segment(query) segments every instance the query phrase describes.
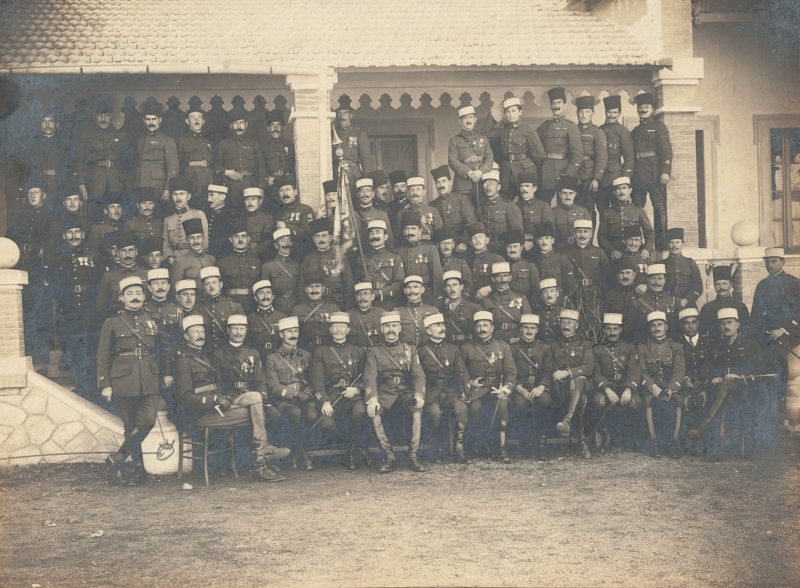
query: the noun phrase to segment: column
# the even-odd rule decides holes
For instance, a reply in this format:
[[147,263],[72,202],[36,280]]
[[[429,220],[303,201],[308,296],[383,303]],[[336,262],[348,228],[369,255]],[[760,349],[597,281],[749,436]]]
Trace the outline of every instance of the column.
[[7,238],[0,238],[0,394],[16,394],[27,386],[27,373],[32,367],[31,358],[25,356],[22,298],[22,289],[28,282],[27,272],[11,269],[18,261],[20,253],[15,243]]

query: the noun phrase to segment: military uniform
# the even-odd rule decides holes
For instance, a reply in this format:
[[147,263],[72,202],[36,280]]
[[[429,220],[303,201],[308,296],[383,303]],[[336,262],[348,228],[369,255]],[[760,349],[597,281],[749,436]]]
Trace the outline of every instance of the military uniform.
[[640,391],[645,407],[650,437],[654,445],[654,451],[658,452],[657,433],[653,417],[654,396],[649,387],[657,385],[665,394],[667,390],[672,390],[672,396],[668,399],[663,395],[661,399],[672,404],[669,405],[675,412],[672,440],[673,450],[677,450],[677,445],[682,413],[685,402],[684,397],[680,392],[684,382],[685,370],[685,358],[683,348],[681,344],[666,338],[659,340],[650,337],[645,341],[637,346],[642,375],[642,387]]
[[[488,137],[479,133],[462,130],[449,140],[448,151],[448,163],[454,174],[452,192],[473,197],[479,188],[479,183],[473,183],[468,176],[468,172],[480,170],[483,174],[491,170],[494,160],[492,148]],[[445,216],[444,210],[439,209],[443,217]]]
[[645,249],[652,253],[654,246],[654,233],[652,225],[643,208],[629,202],[612,201],[612,205],[601,215],[597,234],[599,246],[609,255],[615,250],[622,252],[624,248],[623,239],[623,232],[626,226],[639,226],[642,230]]
[[676,256],[670,255],[663,260],[666,267],[666,289],[672,293],[677,299],[687,299],[688,302],[686,306],[696,306],[697,301],[704,291],[702,278],[698,267],[693,259],[680,255]]
[[413,211],[419,213],[421,220],[421,227],[420,240],[425,241],[431,241],[433,233],[443,227],[443,221],[438,208],[425,204],[414,204],[409,201],[401,210],[401,216],[404,211]]
[[695,404],[705,404],[697,397],[700,392],[704,394],[707,386],[704,380],[705,375],[704,371],[711,340],[698,333],[693,337],[681,336],[680,341],[683,347],[685,360],[685,373],[683,385],[683,390],[695,398]]
[[546,152],[540,136],[524,122],[511,123],[505,122],[501,126],[493,128],[488,134],[489,139],[495,143],[495,151],[500,167],[502,193],[505,199],[511,200],[519,193],[519,175],[541,163],[545,158]]
[[535,301],[538,296],[540,280],[538,269],[535,264],[521,258],[517,258],[509,261],[511,272],[511,276],[510,289],[521,294],[527,298],[529,302]]
[[589,188],[592,181],[596,180],[599,184],[604,176],[608,161],[607,140],[604,131],[592,123],[584,125],[579,123],[578,127],[581,137],[583,158],[579,165],[578,178],[582,184],[580,193],[578,197],[578,204],[584,207],[594,216],[595,202],[595,193],[590,192]]
[[122,170],[127,162],[124,151],[125,141],[125,134],[110,124],[105,130],[95,127],[85,132],[79,141],[75,158],[75,167],[76,179],[78,183],[85,186],[90,199],[98,203],[105,193],[121,193],[124,189]]
[[[335,147],[332,154],[333,170],[333,176],[338,177],[340,163],[345,164],[350,186],[355,186],[355,182],[365,174],[375,169],[369,144],[367,133],[350,124],[345,130],[336,122],[332,128],[332,141]],[[341,149],[341,156],[336,154]],[[337,139],[342,142],[337,144]]]
[[619,285],[606,291],[604,302],[604,308],[605,312],[627,315],[630,304],[638,297],[636,290],[636,283],[629,286],[623,286]]
[[555,304],[549,305],[541,302],[533,308],[533,312],[540,316],[539,331],[536,339],[545,343],[550,343],[560,336],[560,311],[564,308],[561,300]]
[[406,273],[402,260],[398,255],[384,248],[378,251],[371,247],[366,247],[364,253],[367,275],[359,264],[357,281],[368,281],[374,284],[376,292],[376,305],[386,309],[394,308],[400,300],[400,296],[403,290],[403,283]]
[[70,163],[70,151],[59,133],[49,136],[38,134],[33,139],[31,145],[27,150],[24,156],[24,165],[27,178],[42,178],[46,193],[54,200],[59,196],[62,183],[68,178]]
[[667,202],[666,187],[661,183],[660,176],[665,173],[671,175],[671,164],[673,156],[672,148],[667,127],[651,115],[648,119],[640,119],[640,124],[631,131],[636,161],[632,178],[633,200],[636,205],[644,207],[646,196],[649,192],[654,211],[654,222],[656,246],[660,249],[666,249],[667,211]]
[[510,343],[512,339],[519,338],[520,320],[522,314],[529,314],[531,310],[530,305],[526,296],[510,289],[499,291],[493,287],[492,292],[481,301],[484,308],[492,313],[495,327],[494,336],[498,340]]
[[350,322],[351,330],[348,337],[349,341],[355,345],[361,347],[368,347],[382,344],[382,337],[380,327],[380,317],[384,310],[373,305],[367,311],[363,311],[357,306],[349,310]]
[[435,245],[416,242],[418,243],[408,244],[398,247],[395,251],[396,255],[401,259],[406,275],[416,275],[422,278],[425,289],[423,300],[428,303],[432,303],[442,296],[442,271],[439,254]]
[[214,209],[210,209],[207,218],[208,224],[207,239],[206,243],[208,252],[216,258],[221,258],[227,255],[231,252],[231,247],[229,239],[229,228],[230,224],[238,219],[239,214],[226,204],[220,208]]
[[556,233],[555,240],[555,247],[562,250],[567,248],[574,243],[574,233],[573,229],[575,221],[580,220],[588,220],[594,222],[593,215],[583,206],[576,204],[568,208],[560,203],[553,209],[554,224]]
[[610,388],[619,395],[628,387],[635,394],[641,380],[641,367],[636,349],[632,344],[622,341],[614,343],[607,342],[593,346],[593,353],[594,357],[593,382],[596,389],[594,396],[594,407],[602,408],[607,406],[607,399],[604,392],[605,388]]
[[137,276],[146,282],[147,270],[137,264],[127,267],[118,264],[115,268],[108,271],[102,276],[95,310],[97,317],[101,320],[114,314],[122,308],[122,304],[119,300],[119,283],[123,278],[131,276]]
[[562,291],[562,295],[571,299],[575,298],[577,293],[577,286],[574,265],[568,256],[562,252],[552,251],[542,255],[541,251],[536,251],[532,257],[535,264],[539,272],[540,280],[551,278],[555,278]]
[[456,242],[467,242],[466,229],[466,225],[476,222],[477,218],[473,206],[467,197],[463,193],[456,192],[455,187],[453,192],[449,194],[439,196],[431,202],[431,207],[435,208],[438,212],[443,226],[452,230],[456,237]]
[[485,223],[488,235],[491,239],[489,243],[489,247],[492,251],[501,255],[505,253],[505,234],[511,230],[523,230],[523,225],[519,210],[515,204],[498,197],[492,200],[488,199],[481,205],[481,219]]
[[289,316],[297,302],[297,294],[300,269],[299,264],[289,256],[277,254],[274,259],[263,264],[261,271],[261,279],[270,280],[275,296],[274,304],[276,309]]
[[610,276],[611,268],[608,258],[603,250],[590,244],[582,248],[576,243],[563,251],[573,263],[578,291],[579,310],[581,311],[581,322],[590,332],[594,331],[599,335],[600,320],[602,316],[604,297]]
[[163,237],[164,241],[163,252],[164,259],[175,258],[179,252],[188,249],[188,244],[187,237],[184,231],[183,224],[186,220],[194,219],[198,219],[202,222],[205,244],[209,243],[209,239],[208,223],[206,215],[202,211],[189,208],[184,208],[165,218],[164,221]]
[[467,261],[463,258],[455,255],[445,256],[440,253],[439,257],[443,275],[446,271],[456,271],[460,272],[462,276],[461,280],[464,288],[464,295],[470,295],[474,292],[473,287],[472,271]]
[[294,238],[295,247],[305,250],[310,246],[309,241],[311,236],[309,232],[309,226],[315,217],[312,209],[307,205],[300,203],[298,197],[293,203],[286,205],[280,202],[276,210],[276,221],[284,223],[286,227],[290,229]]
[[[521,339],[511,347],[517,371],[517,384],[512,392],[511,399],[514,414],[520,427],[524,429],[525,417],[531,414],[535,410],[534,405],[549,406],[552,402],[551,393],[552,387],[553,360],[550,345],[539,340],[527,341]],[[542,385],[545,391],[537,398],[528,396],[533,389]],[[531,440],[531,436],[538,435],[539,430],[532,430],[529,436],[523,435],[523,439]],[[522,387],[528,394],[522,394],[518,388]]]
[[200,283],[200,273],[203,268],[217,265],[215,256],[204,253],[197,253],[188,249],[179,253],[176,257],[170,269],[170,278],[173,285],[179,281],[185,279],[194,279],[199,286]]
[[203,316],[206,327],[206,348],[212,350],[221,345],[225,345],[228,339],[227,330],[227,320],[229,316],[237,314],[245,314],[244,310],[240,304],[223,295],[212,297],[205,296],[202,301],[198,302],[196,306],[197,313]]
[[625,316],[624,322],[627,327],[624,336],[627,341],[634,343],[643,342],[649,337],[647,315],[655,311],[660,311],[666,313],[669,337],[676,338],[680,332],[677,315],[679,310],[679,304],[675,297],[664,291],[656,293],[649,289],[644,294],[632,301],[628,308],[628,312]]
[[153,187],[160,195],[167,187],[170,179],[178,176],[179,164],[176,144],[174,139],[162,131],[158,130],[151,132],[147,132],[137,140],[136,149],[136,168],[134,172],[133,188],[146,187]]
[[521,211],[523,223],[523,231],[527,239],[532,237],[536,225],[543,223],[555,223],[553,211],[549,202],[545,202],[532,196],[529,200],[520,199],[516,204]]
[[577,124],[561,116],[546,120],[536,129],[547,155],[540,167],[540,179],[537,197],[548,203],[558,188],[558,183],[561,176],[566,174],[577,178],[579,169],[584,157],[580,130]]
[[634,161],[633,141],[629,130],[623,125],[618,122],[606,123],[600,126],[606,137],[608,161],[605,172],[600,183],[601,187],[597,199],[597,206],[599,211],[603,212],[613,200],[613,193],[612,184],[613,180],[619,177],[631,177],[633,173]]
[[[562,435],[569,434],[572,419],[577,412],[579,419],[577,430],[579,442],[585,448],[583,419],[586,405],[591,388],[591,380],[594,368],[594,353],[592,347],[592,343],[577,335],[566,337],[561,334],[550,343],[554,370],[567,370],[570,374],[568,378],[560,381],[554,381],[554,392],[558,399],[556,403],[562,409],[566,408],[566,413],[557,428]],[[564,429],[560,428],[563,422],[567,425]]]
[[491,285],[491,268],[494,263],[505,261],[504,257],[488,250],[476,254],[471,251],[471,259],[468,260],[470,264],[474,285],[471,293],[477,293],[481,288]]
[[250,247],[258,258],[263,259],[272,246],[273,242],[272,235],[276,227],[276,221],[272,216],[261,210],[257,210],[252,212],[247,212],[245,216],[247,227],[247,231],[251,238],[251,242]]
[[[222,140],[219,147],[219,162],[217,168],[217,175],[225,178],[225,184],[228,188],[228,204],[235,209],[241,209],[244,189],[250,187],[258,187],[261,183],[263,159],[261,149],[256,141],[239,135],[234,135],[233,137]],[[243,174],[242,180],[233,180],[225,176],[225,170],[234,170]]]
[[132,232],[136,235],[140,242],[154,238],[163,239],[163,219],[159,218],[154,215],[148,217],[138,214],[137,216],[127,221],[123,226],[123,230]]
[[261,148],[264,158],[266,178],[272,177],[273,178],[281,177],[285,175],[295,175],[296,165],[296,161],[295,148],[293,142],[283,137],[276,138],[270,137],[262,141]]
[[338,306],[323,299],[319,301],[312,301],[308,300],[295,305],[289,316],[297,316],[300,324],[300,337],[298,345],[305,349],[312,351],[321,345],[327,345],[330,341],[329,331],[331,314],[341,310]]
[[323,283],[326,289],[324,299],[342,309],[349,309],[352,304],[352,295],[354,284],[354,279],[350,264],[344,256],[339,262],[331,249],[324,251],[313,251],[304,256],[300,265],[299,288],[304,289],[309,282],[310,276],[324,276]]
[[248,250],[240,252],[236,251],[219,260],[217,265],[220,271],[224,289],[227,296],[242,306],[248,313],[254,311],[255,303],[250,288],[260,279],[261,269],[261,260]]
[[214,182],[214,173],[217,168],[212,147],[211,138],[203,132],[188,131],[185,135],[177,138],[177,148],[180,170],[180,174],[191,181],[193,197],[201,201],[205,199],[206,192],[208,185]]
[[480,305],[474,302],[462,298],[457,304],[453,305],[449,299],[445,299],[440,307],[445,319],[447,331],[447,338],[455,344],[460,346],[469,341],[473,332],[473,319],[474,313],[482,309]]
[[[776,274],[768,275],[757,284],[753,300],[751,323],[751,332],[754,340],[763,346],[767,345],[770,339],[767,331],[783,328],[791,335],[796,333],[796,327],[792,324],[800,315],[800,279],[782,270]],[[770,344],[771,348],[780,347],[784,344],[782,340],[789,336],[785,335],[780,340],[781,344]],[[772,354],[772,349],[767,353]]]
[[396,307],[395,310],[400,316],[401,328],[400,337],[400,341],[416,347],[427,341],[428,337],[423,325],[424,317],[437,313],[437,309],[424,303],[419,303],[413,304],[409,302],[405,305]]
[[255,308],[257,309],[248,315],[248,322],[247,343],[261,352],[262,359],[262,363],[266,363],[266,357],[274,351],[278,349],[281,341],[279,336],[277,327],[278,321],[288,316],[272,306],[268,309]]
[[[715,299],[705,303],[700,310],[699,317],[699,331],[703,336],[715,338],[719,335],[719,325],[717,317],[718,311],[723,308],[736,308],[741,326],[740,331],[744,333],[750,332],[750,315],[746,305],[742,302],[737,300],[732,296],[722,296],[718,295]],[[779,307],[770,307],[770,311],[773,312]]]

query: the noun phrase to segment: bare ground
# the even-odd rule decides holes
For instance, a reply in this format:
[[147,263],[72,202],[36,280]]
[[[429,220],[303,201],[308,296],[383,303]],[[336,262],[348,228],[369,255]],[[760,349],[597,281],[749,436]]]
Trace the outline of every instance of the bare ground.
[[447,585],[621,585],[640,586],[755,585],[800,585],[800,459],[800,441],[785,441],[777,459],[757,462],[654,459],[631,453],[613,453],[585,462],[569,456],[542,461],[521,459],[509,466],[483,461],[468,465],[432,465],[424,475],[401,470],[383,477],[373,470],[347,471],[331,463],[309,473],[290,472],[288,481],[274,485],[215,478],[207,489],[197,477],[189,478],[195,489],[185,492],[174,478],[158,479],[145,488],[116,488],[105,483],[101,466],[71,465],[4,470],[0,474],[0,586],[101,585],[271,585],[282,586]]

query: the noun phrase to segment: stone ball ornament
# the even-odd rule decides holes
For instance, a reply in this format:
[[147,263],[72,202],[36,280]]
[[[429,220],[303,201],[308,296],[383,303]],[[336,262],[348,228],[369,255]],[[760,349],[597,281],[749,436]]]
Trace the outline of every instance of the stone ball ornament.
[[10,239],[6,238],[0,238],[0,269],[11,269],[17,264],[20,258],[20,251],[16,243]]
[[738,247],[749,247],[755,245],[759,239],[759,228],[756,222],[749,220],[741,220],[734,224],[730,231],[731,239]]

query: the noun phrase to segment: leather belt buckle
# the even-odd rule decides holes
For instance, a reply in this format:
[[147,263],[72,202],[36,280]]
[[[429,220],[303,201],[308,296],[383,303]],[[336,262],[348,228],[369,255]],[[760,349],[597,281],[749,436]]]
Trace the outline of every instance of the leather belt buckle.
[[397,376],[393,376],[392,379],[392,383],[399,386],[402,382],[402,377]]
[[141,348],[137,347],[134,351],[134,355],[137,359],[141,359],[143,357]]
[[581,281],[583,287],[584,285],[584,287],[593,285],[593,280],[589,278],[584,278]]
[[561,153],[548,153],[547,155],[547,159],[556,160],[564,160],[565,158],[565,154]]
[[615,380],[616,381],[620,381],[622,378],[622,374],[618,373],[614,373],[611,379]]
[[651,157],[656,157],[656,154],[657,155],[655,151],[647,151],[645,152],[640,152],[636,154],[637,159]]
[[188,165],[190,166],[188,167],[204,167],[202,168],[208,167],[208,163],[207,160],[198,160],[194,161],[190,161]]
[[234,384],[234,388],[237,389],[245,389],[248,387],[248,383],[246,382],[237,382]]
[[42,174],[46,176],[55,176],[56,174],[56,170],[52,169],[44,169],[46,170],[42,170]]
[[84,286],[80,285],[76,285],[74,286],[73,287],[73,292],[77,294],[79,294],[83,293],[86,289]]

